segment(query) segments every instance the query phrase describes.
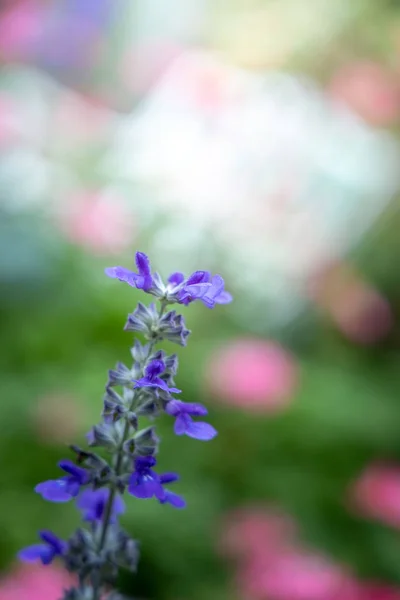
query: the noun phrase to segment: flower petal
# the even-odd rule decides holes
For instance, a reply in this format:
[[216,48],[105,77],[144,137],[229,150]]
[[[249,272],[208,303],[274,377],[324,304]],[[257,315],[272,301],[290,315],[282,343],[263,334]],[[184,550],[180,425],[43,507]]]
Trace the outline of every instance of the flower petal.
[[175,416],[177,416],[181,411],[181,406],[184,402],[177,400],[173,399],[168,402],[165,408],[165,412],[170,415]]
[[143,277],[145,277],[151,275],[150,261],[148,257],[145,253],[141,252],[136,252],[136,254],[135,259],[139,274]]
[[165,494],[163,500],[159,500],[163,504],[168,503],[172,505],[174,507],[178,509],[182,509],[186,507],[186,502],[184,498],[183,497],[168,490],[164,490]]
[[135,282],[135,285],[137,289],[141,289],[146,292],[150,290],[150,289],[153,285],[153,280],[151,275],[147,275],[149,276],[138,276]]
[[131,287],[136,287],[136,281],[139,276],[135,273],[121,266],[106,268],[105,273],[108,277],[119,279],[120,281],[128,283]]
[[70,475],[74,478],[81,484],[87,483],[89,476],[87,472],[84,468],[80,467],[71,461],[69,460],[61,460],[58,464],[59,467]]
[[159,479],[161,484],[167,484],[172,483],[179,480],[179,476],[175,473],[171,472],[166,472],[168,473],[160,474]]
[[121,496],[118,494],[115,495],[113,506],[113,513],[116,515],[124,513],[126,508],[125,503]]
[[215,297],[215,302],[219,304],[227,304],[231,302],[232,302],[233,299],[231,294],[225,290],[221,292],[220,292],[216,298]]
[[164,389],[170,393],[177,394],[181,393],[183,391],[179,389],[174,387],[169,388],[167,385],[165,389],[164,386],[162,389]]
[[175,434],[179,436],[179,435],[183,435],[186,433],[191,420],[187,415],[181,414],[175,419],[174,430]]
[[212,290],[212,285],[209,283],[198,283],[200,284],[196,284],[186,285],[182,291],[184,294],[185,292],[188,294],[193,298],[200,298],[207,293],[210,293]]
[[202,405],[198,403],[189,403],[181,402],[182,408],[181,407],[182,412],[184,412],[192,416],[204,416],[208,414],[208,412],[207,408]]
[[36,562],[40,560],[45,564],[49,564],[54,556],[52,549],[48,546],[44,544],[35,544],[27,547],[21,550],[18,554],[19,559],[25,562]]
[[150,476],[143,476],[134,483],[130,484],[128,489],[129,493],[138,498],[142,499],[146,499],[151,498],[155,496],[158,497],[163,495],[163,490],[161,484],[157,480]]
[[44,499],[53,502],[58,502],[60,503],[69,501],[72,497],[68,489],[68,482],[64,479],[59,479],[57,480],[50,480],[40,483],[35,487],[35,491],[41,495]]
[[191,285],[201,283],[206,283],[210,281],[210,273],[207,271],[195,271],[195,272],[191,274],[187,280],[186,285]]
[[218,433],[214,427],[207,423],[203,422],[197,422],[191,421],[186,428],[185,434],[191,437],[203,441],[208,441],[214,438]]
[[185,277],[183,273],[179,272],[174,272],[176,273],[171,274],[169,278],[168,277],[168,282],[175,285],[179,285],[180,284],[184,281]]
[[69,481],[67,482],[67,486],[66,490],[68,494],[72,497],[76,497],[79,493],[81,488],[79,482],[75,480],[71,477]]
[[147,366],[145,370],[146,379],[147,378],[153,379],[155,377],[156,377],[165,371],[165,365],[164,361],[156,359],[150,362]]
[[52,532],[48,530],[42,530],[39,534],[41,539],[47,544],[51,547],[56,554],[62,554],[65,550],[67,544]]

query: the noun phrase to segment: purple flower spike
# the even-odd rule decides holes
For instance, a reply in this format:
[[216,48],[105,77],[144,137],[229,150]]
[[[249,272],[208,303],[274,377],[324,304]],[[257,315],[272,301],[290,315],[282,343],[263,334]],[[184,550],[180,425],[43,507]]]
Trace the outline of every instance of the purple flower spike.
[[212,439],[217,435],[217,431],[210,424],[203,422],[196,422],[192,420],[192,416],[203,416],[207,414],[207,409],[202,405],[195,403],[187,403],[177,400],[171,400],[166,406],[165,411],[169,414],[176,417],[174,428],[175,435],[185,435],[203,441],[208,441]]
[[[108,488],[101,488],[97,490],[87,489],[78,497],[76,504],[78,508],[82,511],[83,520],[90,522],[99,522],[102,520],[110,492]],[[116,495],[114,499],[110,520],[111,523],[115,523],[118,515],[123,513],[125,510],[125,504],[120,495]]]
[[19,559],[25,562],[36,562],[39,560],[45,565],[49,565],[56,556],[64,554],[67,548],[67,544],[50,531],[42,531],[39,535],[44,543],[40,544],[32,545],[21,550],[18,555]]
[[158,376],[164,372],[166,367],[164,361],[155,359],[146,367],[145,372],[145,377],[138,380],[134,380],[135,384],[135,388],[148,387],[153,387],[161,389],[169,394],[174,393],[179,393],[182,391],[173,387],[169,388],[166,382]]
[[119,279],[120,281],[128,283],[130,286],[142,289],[146,292],[150,290],[153,284],[153,279],[151,273],[150,262],[146,254],[137,251],[136,256],[136,265],[138,270],[138,274],[123,267],[118,266],[105,269],[105,273],[108,277]]
[[154,497],[154,496],[160,500],[164,498],[164,491],[158,474],[151,469],[156,463],[156,459],[153,457],[139,457],[135,459],[135,472],[131,475],[128,492],[132,495],[138,498],[145,499]]

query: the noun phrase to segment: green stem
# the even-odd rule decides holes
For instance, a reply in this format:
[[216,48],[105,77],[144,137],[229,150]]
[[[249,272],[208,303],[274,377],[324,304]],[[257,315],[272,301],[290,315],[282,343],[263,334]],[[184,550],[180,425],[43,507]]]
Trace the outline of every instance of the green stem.
[[[99,555],[104,547],[111,519],[113,505],[117,489],[115,482],[113,482],[110,487],[110,494],[105,508],[100,538],[97,551]],[[117,478],[121,475],[121,470],[123,462],[123,446],[129,435],[130,429],[129,421],[126,420],[124,429],[120,444],[118,448],[115,466],[115,474]],[[93,581],[93,591],[92,600],[99,600],[100,596],[101,586],[97,584],[95,586]],[[155,345],[158,340],[154,339],[150,344],[146,362],[152,353]],[[161,305],[159,315],[161,318],[167,305],[164,301],[161,301]],[[130,408],[131,411],[132,406]]]

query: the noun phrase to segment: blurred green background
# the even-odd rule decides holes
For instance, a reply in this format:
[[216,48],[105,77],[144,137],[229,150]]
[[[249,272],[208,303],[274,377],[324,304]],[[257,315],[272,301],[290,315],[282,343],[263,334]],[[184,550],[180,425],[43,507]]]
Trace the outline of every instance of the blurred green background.
[[[54,477],[58,460],[69,455],[67,443],[79,443],[99,415],[108,371],[118,360],[128,361],[132,338],[122,331],[127,313],[132,311],[141,294],[102,275],[106,266],[131,266],[137,248],[150,254],[154,268],[165,276],[181,267],[211,269],[224,275],[235,302],[210,312],[201,305],[183,309],[192,332],[187,349],[179,349],[180,367],[176,385],[184,391],[184,399],[208,405],[211,420],[220,434],[209,444],[174,437],[169,420],[161,420],[160,468],[181,473],[180,490],[189,505],[185,511],[131,498],[123,525],[141,542],[142,556],[137,576],[121,575],[121,587],[128,596],[160,600],[382,600],[400,592],[399,213],[397,140],[400,120],[400,5],[393,1],[134,2],[21,1],[0,3],[0,331],[2,400],[0,405],[0,567],[6,573],[16,573],[15,552],[34,541],[39,527],[67,536],[78,523],[74,506],[47,504],[32,491],[37,482]],[[243,139],[226,137],[226,145],[218,146],[212,136],[189,138],[202,149],[183,165],[164,122],[189,111],[201,132],[216,129],[224,139],[228,126],[223,118],[241,98],[250,98],[247,111],[260,110],[260,127],[272,118],[269,102],[279,107],[272,146],[264,147],[247,112],[234,113],[239,124],[248,118],[250,142],[221,173],[224,182],[234,176],[241,197],[234,199],[229,185],[220,185],[220,171],[199,168],[200,157],[219,156]],[[347,596],[331,586],[307,590],[320,573],[301,563],[285,576],[294,584],[289,590],[248,574],[253,561],[266,573],[285,552],[298,559],[307,552],[324,560],[354,585]],[[267,522],[272,506],[297,524],[296,540],[274,547],[271,557],[243,528],[239,541],[229,542],[240,519],[229,515],[252,514],[261,505]],[[165,105],[150,105],[161,81],[177,57],[189,57],[188,71],[177,72],[182,82],[205,75],[190,62],[191,51],[199,52],[216,79],[207,79],[193,107],[171,79]],[[159,171],[142,165],[141,117],[161,136],[151,138],[152,153],[166,139],[175,163],[161,155]],[[299,93],[304,110],[283,90],[259,90],[277,74],[309,83]],[[300,125],[294,144],[297,154],[287,156],[278,149],[282,126],[293,113]],[[286,193],[277,231],[269,229],[269,206]],[[317,89],[320,108],[312,153],[308,153],[308,118],[313,119]],[[120,141],[134,122],[139,129],[127,145]],[[373,473],[356,494],[353,492],[363,473]],[[183,128],[175,134],[184,140],[190,129]],[[332,129],[346,132],[332,141]],[[393,166],[382,175],[381,162]],[[163,172],[154,186],[153,174]]]

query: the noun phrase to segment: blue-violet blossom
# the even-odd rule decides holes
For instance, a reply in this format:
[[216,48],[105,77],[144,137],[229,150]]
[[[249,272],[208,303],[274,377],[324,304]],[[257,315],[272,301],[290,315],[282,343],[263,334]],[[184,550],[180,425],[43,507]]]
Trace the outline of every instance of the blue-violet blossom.
[[37,544],[26,547],[19,552],[18,557],[25,562],[35,562],[39,560],[45,565],[50,564],[56,556],[60,556],[66,552],[67,544],[50,531],[45,530],[38,533],[43,542],[42,544]]
[[119,266],[105,269],[105,273],[110,277],[116,278],[132,286],[154,295],[168,303],[177,303],[187,305],[196,300],[200,300],[209,308],[213,308],[217,304],[226,304],[232,301],[232,295],[224,289],[224,279],[219,275],[212,276],[209,271],[196,271],[187,278],[180,272],[173,273],[168,279],[167,285],[164,284],[158,273],[151,273],[150,261],[144,253],[136,252],[136,263],[139,273],[132,272],[125,268]]
[[40,483],[35,487],[35,491],[41,495],[45,499],[49,501],[59,503],[66,502],[77,496],[82,486],[88,483],[90,478],[88,472],[84,469],[78,466],[71,461],[67,460],[63,460],[59,462],[59,467],[69,474],[68,475],[55,480],[48,480]]
[[135,470],[131,477],[128,489],[130,494],[138,498],[144,499],[156,497],[161,504],[169,503],[176,508],[184,508],[186,504],[185,500],[179,495],[164,488],[164,485],[178,481],[179,477],[176,473],[170,473],[158,474],[152,469],[156,464],[156,459],[153,457],[138,457],[135,461]]
[[[101,522],[109,499],[110,493],[109,489],[105,488],[101,488],[97,490],[87,489],[82,492],[79,496],[76,503],[77,507],[81,510],[84,521],[93,522]],[[117,516],[125,511],[125,504],[119,494],[116,494],[113,500],[113,504],[110,515],[110,523],[115,523],[117,520]]]
[[164,372],[166,367],[164,361],[155,359],[145,368],[145,377],[135,380],[135,388],[143,387],[147,387],[158,388],[168,393],[168,394],[175,393],[179,393],[182,391],[173,387],[169,388],[167,384],[164,380],[159,377]]
[[204,441],[208,441],[212,439],[217,435],[217,431],[210,424],[203,422],[196,422],[192,420],[192,416],[205,416],[208,412],[206,408],[200,404],[194,403],[186,403],[175,399],[170,401],[169,401],[165,409],[168,414],[176,417],[174,428],[176,435],[186,435],[193,438]]

